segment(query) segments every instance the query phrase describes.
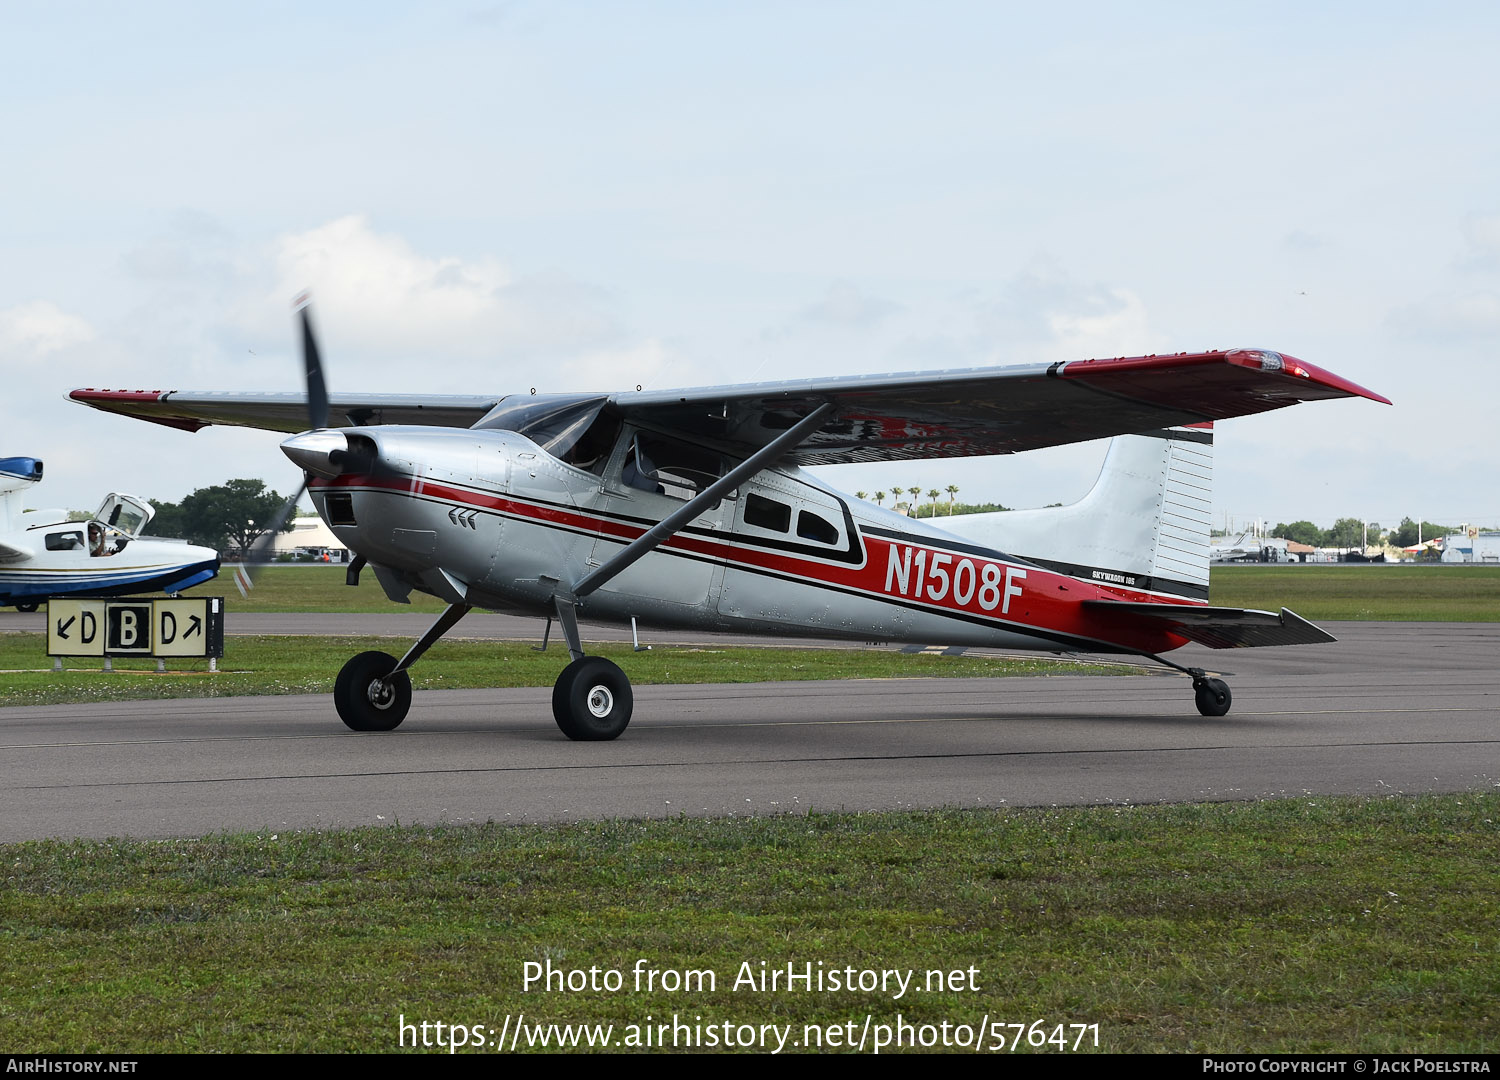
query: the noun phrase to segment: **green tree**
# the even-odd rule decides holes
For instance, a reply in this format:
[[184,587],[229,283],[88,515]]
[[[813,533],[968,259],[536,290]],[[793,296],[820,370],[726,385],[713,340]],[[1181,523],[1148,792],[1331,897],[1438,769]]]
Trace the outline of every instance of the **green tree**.
[[1360,519],[1347,517],[1336,520],[1334,524],[1324,535],[1324,546],[1351,549],[1360,546],[1365,534],[1364,524]]
[[[284,496],[266,488],[263,481],[252,479],[235,479],[219,485],[198,489],[184,498],[179,506],[164,504],[158,508],[158,519],[164,509],[168,510],[168,523],[178,527],[181,538],[222,551],[232,547],[243,557],[252,543],[267,531],[285,501]],[[293,523],[289,517],[282,531],[289,531]],[[152,531],[168,536],[153,522]]]
[[1424,521],[1420,525],[1407,517],[1402,519],[1400,525],[1391,531],[1388,539],[1391,544],[1398,547],[1409,547],[1447,534],[1453,531],[1452,527]]
[[1324,531],[1309,521],[1301,520],[1290,524],[1278,523],[1274,530],[1274,536],[1315,547],[1322,546],[1324,542]]
[[155,513],[145,530],[151,535],[170,538],[187,538],[187,525],[180,504],[165,501],[150,500]]

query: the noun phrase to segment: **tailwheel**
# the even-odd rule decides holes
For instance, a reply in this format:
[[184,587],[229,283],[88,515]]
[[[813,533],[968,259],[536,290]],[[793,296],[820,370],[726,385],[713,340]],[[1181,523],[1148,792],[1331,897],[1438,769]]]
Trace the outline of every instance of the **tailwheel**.
[[1194,681],[1196,706],[1201,715],[1212,717],[1225,716],[1230,710],[1232,696],[1228,685],[1222,680],[1215,678],[1204,678]]
[[37,611],[40,605],[40,601],[19,601],[14,604],[18,611],[28,613]]
[[585,656],[569,664],[560,675],[554,687],[553,700],[554,717],[559,727],[568,738],[579,741],[605,741],[617,738],[627,728],[633,709],[633,695],[628,678],[618,666],[605,658]]
[[412,696],[410,679],[405,671],[390,675],[398,663],[394,657],[380,651],[370,651],[356,655],[344,665],[336,679],[334,694],[336,709],[346,726],[357,731],[390,731],[399,726],[409,710]]

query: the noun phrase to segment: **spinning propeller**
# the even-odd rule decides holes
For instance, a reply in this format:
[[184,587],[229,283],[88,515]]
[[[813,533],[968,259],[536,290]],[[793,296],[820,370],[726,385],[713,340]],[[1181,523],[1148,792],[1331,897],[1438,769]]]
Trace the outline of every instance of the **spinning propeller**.
[[[314,431],[327,428],[329,401],[321,366],[320,354],[309,316],[310,296],[303,292],[293,302],[300,319],[309,430]],[[255,578],[268,559],[276,536],[283,530],[308,486],[308,476],[304,471],[302,485],[280,508],[273,518],[269,528],[254,540],[248,549],[246,559],[236,568],[234,580],[242,595],[247,597]]]

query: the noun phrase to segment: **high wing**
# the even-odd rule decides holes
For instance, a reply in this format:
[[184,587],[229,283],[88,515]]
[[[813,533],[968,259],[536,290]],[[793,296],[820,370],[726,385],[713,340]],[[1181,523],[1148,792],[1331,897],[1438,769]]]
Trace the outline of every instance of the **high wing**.
[[[193,432],[212,425],[235,426],[292,433],[308,430],[307,396],[303,393],[210,392],[81,388],[68,393],[69,399],[95,408]],[[436,426],[471,427],[501,400],[500,395],[440,395],[374,394],[332,399],[329,405],[330,422],[356,427],[372,424],[424,424]]]
[[[637,391],[612,394],[473,396],[369,395],[332,400],[329,415],[354,425],[407,423],[515,430],[551,447],[551,436],[578,433],[602,410],[639,425],[746,454],[765,445],[823,402],[835,406],[827,419],[783,459],[803,465],[1002,454],[1257,413],[1324,398],[1362,397],[1388,404],[1388,399],[1296,358],[1268,350],[1236,350],[945,371],[796,380],[665,391]],[[306,427],[304,398],[291,394],[242,394],[80,389],[69,395],[81,404],[190,430],[216,423],[294,432]]]

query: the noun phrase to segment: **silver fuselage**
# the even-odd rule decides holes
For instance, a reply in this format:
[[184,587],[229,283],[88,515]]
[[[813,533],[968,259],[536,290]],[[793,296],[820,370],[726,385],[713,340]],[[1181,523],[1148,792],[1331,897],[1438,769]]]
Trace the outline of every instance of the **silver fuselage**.
[[[1037,561],[967,542],[932,525],[845,497],[794,467],[764,470],[700,514],[670,539],[586,598],[578,613],[586,620],[720,631],[1052,651],[1165,651],[1180,643],[1160,634],[1122,636],[1099,625],[1079,602],[1109,596],[1140,600],[1138,590],[1106,588],[1045,568]],[[345,445],[339,432],[310,432],[285,442],[288,455],[310,470],[312,500],[336,536],[372,565],[389,596],[399,602],[414,588],[453,603],[547,615],[556,594],[603,564],[648,528],[682,506],[692,491],[669,483],[628,483],[632,431],[627,428],[609,453],[585,468],[562,462],[516,432],[385,425],[349,431],[367,452],[357,467],[326,448]]]

